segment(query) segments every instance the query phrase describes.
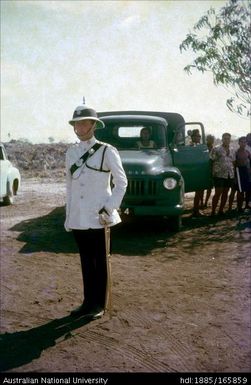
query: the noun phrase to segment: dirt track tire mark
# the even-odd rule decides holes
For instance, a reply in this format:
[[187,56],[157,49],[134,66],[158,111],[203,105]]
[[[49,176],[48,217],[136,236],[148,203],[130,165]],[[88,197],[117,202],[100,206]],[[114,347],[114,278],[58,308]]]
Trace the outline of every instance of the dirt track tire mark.
[[116,341],[113,337],[108,337],[90,330],[83,333],[77,335],[89,342],[94,343],[101,345],[109,350],[116,351],[119,355],[123,356],[132,361],[136,362],[142,366],[142,369],[148,370],[152,372],[175,372],[175,369],[169,365],[163,364],[159,361],[138,349],[132,346],[126,345],[121,345],[121,341]]
[[[169,356],[168,360],[170,360],[169,363],[173,362],[174,367],[175,367],[177,371],[177,365],[184,370],[189,371],[191,366],[190,361],[191,353],[191,349],[185,344],[180,341],[172,334],[167,330],[163,328],[160,332],[158,328],[158,337],[161,338],[162,336],[162,341],[165,341],[166,348],[166,352]],[[136,317],[134,313],[130,313],[128,317],[130,321],[130,315],[132,316],[131,320],[139,320],[143,325],[146,320],[141,318],[137,315]],[[152,327],[154,320],[148,320],[148,326],[149,330]],[[174,356],[177,358],[173,359],[170,357]]]
[[[169,364],[177,370],[177,366],[183,370],[189,371],[191,367],[191,356],[193,356],[193,352],[191,349],[191,347],[184,343],[165,328],[158,328],[158,337],[164,339],[166,346],[166,353],[170,353],[170,359],[167,365]],[[126,323],[130,325],[134,324],[139,326],[145,329],[153,329],[153,326],[156,321],[150,317],[146,318],[140,315],[139,311],[135,312],[132,310],[127,310],[118,317],[120,322],[126,327]],[[115,304],[119,306],[119,300],[117,299]],[[179,330],[179,337],[182,336]],[[184,340],[186,340],[186,335],[184,335]],[[202,370],[204,368],[197,368]],[[165,365],[167,363],[162,363]],[[174,357],[173,360],[171,357]]]

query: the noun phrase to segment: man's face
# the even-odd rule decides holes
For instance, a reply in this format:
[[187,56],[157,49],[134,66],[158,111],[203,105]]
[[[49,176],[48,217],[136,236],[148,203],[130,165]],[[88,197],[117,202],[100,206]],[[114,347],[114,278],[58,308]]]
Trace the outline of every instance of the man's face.
[[246,138],[247,143],[250,147],[251,145],[251,134],[248,134]]
[[245,138],[243,138],[239,140],[239,145],[241,148],[245,148],[246,144],[247,143]]
[[229,146],[231,138],[229,135],[223,135],[222,140],[223,145],[225,146]]
[[195,133],[192,137],[192,142],[198,144],[200,143],[201,137],[200,133]]
[[149,140],[150,136],[150,132],[146,129],[143,129],[141,132],[141,139],[146,141]]
[[207,139],[207,145],[210,146],[214,144],[214,138],[210,136],[208,136]]
[[88,120],[81,120],[74,123],[74,130],[76,134],[81,141],[85,141],[91,139],[94,133],[95,123],[96,122],[90,119],[86,119]]

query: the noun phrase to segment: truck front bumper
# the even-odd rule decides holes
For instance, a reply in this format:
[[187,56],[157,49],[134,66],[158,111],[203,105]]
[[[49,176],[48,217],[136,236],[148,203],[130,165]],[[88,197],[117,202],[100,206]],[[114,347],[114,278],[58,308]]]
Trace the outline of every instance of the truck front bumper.
[[133,213],[137,216],[179,216],[183,214],[184,208],[182,205],[179,204],[171,207],[161,206],[147,206],[141,205],[143,206],[123,205],[121,208],[123,212],[127,209]]

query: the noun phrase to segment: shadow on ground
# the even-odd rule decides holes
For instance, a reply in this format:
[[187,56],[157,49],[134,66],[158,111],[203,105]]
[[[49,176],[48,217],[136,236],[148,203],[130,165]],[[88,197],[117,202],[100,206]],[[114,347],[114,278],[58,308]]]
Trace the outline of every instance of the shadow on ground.
[[[154,249],[163,247],[172,240],[178,242],[182,242],[182,238],[188,230],[196,230],[193,234],[193,240],[204,245],[206,241],[221,242],[232,238],[234,233],[244,231],[249,231],[251,226],[250,215],[246,214],[236,217],[235,213],[231,214],[223,217],[214,217],[206,216],[194,219],[189,216],[183,216],[183,225],[181,231],[176,234],[168,231],[168,219],[164,220],[159,218],[151,217],[129,217],[122,223],[116,226],[112,230],[112,252],[115,253],[128,256],[132,255],[145,256]],[[47,215],[23,221],[13,226],[10,230],[20,232],[16,240],[26,243],[20,250],[20,253],[46,252],[63,253],[77,253],[78,251],[71,232],[64,231],[64,218],[65,212],[64,207],[58,207],[52,211]]]
[[57,207],[48,214],[47,215],[25,220],[13,226],[10,230],[20,232],[20,233],[16,239],[26,244],[20,249],[20,253],[27,253],[47,251],[58,253],[76,253],[77,249],[71,232],[66,232],[64,228],[64,219],[65,211],[64,207]]
[[[64,207],[60,207],[53,209],[48,215],[22,221],[9,229],[20,233],[16,239],[24,244],[19,252],[22,253],[45,252],[64,253],[77,253],[78,251],[71,232],[66,232],[64,228],[65,211]],[[166,223],[152,219],[150,220],[135,219],[129,220],[116,226],[112,230],[112,249],[113,253],[117,253],[127,255],[147,255],[154,247],[159,247],[164,244],[167,237],[171,236],[171,233],[168,233]]]
[[27,364],[35,359],[39,358],[43,351],[52,346],[56,345],[58,339],[62,337],[64,340],[73,337],[72,331],[81,327],[89,323],[91,320],[87,318],[82,318],[75,320],[72,317],[68,316],[63,318],[54,320],[44,325],[30,329],[30,330],[12,333],[7,333],[0,335],[0,371],[7,371]]

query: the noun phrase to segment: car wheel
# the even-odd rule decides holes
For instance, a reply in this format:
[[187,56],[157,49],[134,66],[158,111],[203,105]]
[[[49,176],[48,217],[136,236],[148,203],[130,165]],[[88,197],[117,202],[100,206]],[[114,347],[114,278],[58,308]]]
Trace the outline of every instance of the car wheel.
[[179,216],[175,216],[171,217],[168,218],[168,226],[169,230],[173,232],[177,232],[181,230],[182,224],[182,218],[180,214]]
[[6,205],[12,205],[14,202],[14,198],[13,187],[15,186],[10,187],[10,183],[8,181],[7,186],[7,196],[3,198],[3,203]]

